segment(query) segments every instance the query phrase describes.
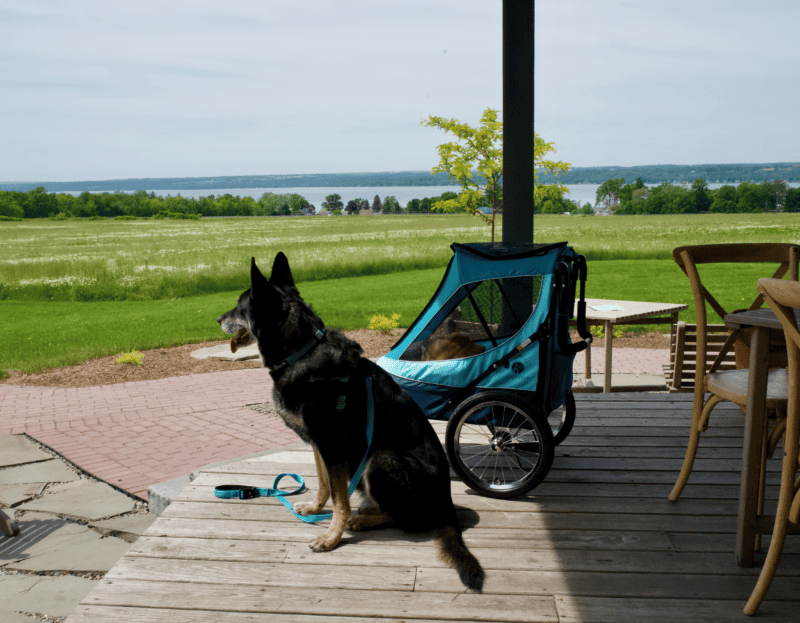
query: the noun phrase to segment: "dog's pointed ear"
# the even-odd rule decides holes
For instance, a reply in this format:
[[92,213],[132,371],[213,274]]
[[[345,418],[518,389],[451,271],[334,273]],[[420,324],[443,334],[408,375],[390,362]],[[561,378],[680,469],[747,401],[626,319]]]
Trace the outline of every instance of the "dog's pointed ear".
[[270,284],[260,271],[257,265],[254,257],[252,257],[251,266],[251,285],[253,294],[258,296],[271,289]]
[[296,288],[289,265],[288,260],[283,252],[278,252],[274,260],[271,275],[269,280],[271,284],[284,290],[288,288]]

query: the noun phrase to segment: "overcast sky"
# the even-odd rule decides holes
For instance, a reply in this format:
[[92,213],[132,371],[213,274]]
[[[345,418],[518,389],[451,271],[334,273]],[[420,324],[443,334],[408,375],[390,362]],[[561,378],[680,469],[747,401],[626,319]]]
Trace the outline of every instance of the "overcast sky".
[[[475,125],[486,107],[502,108],[501,0],[340,1],[216,0],[111,2],[107,0],[4,0],[0,6],[0,181],[63,181],[123,178],[421,170],[437,164],[436,145],[449,139],[442,132],[419,125],[427,115],[451,116]],[[536,0],[535,129],[545,139],[556,143],[559,158],[575,166],[800,161],[800,1],[790,0]]]

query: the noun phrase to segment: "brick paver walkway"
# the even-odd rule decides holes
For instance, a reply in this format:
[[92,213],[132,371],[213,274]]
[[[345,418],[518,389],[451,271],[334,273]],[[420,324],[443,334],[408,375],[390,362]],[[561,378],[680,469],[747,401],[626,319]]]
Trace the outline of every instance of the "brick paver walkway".
[[[612,348],[612,369],[614,374],[641,374],[663,376],[662,364],[669,364],[669,349]],[[598,348],[592,348],[591,357],[592,374],[600,374],[605,372],[605,352],[603,347]],[[576,354],[573,371],[582,375],[585,371],[585,355],[583,352]]]
[[271,400],[272,381],[265,369],[253,369],[176,377],[155,381],[145,381],[84,388],[68,389],[0,385],[0,434],[26,433],[55,450],[96,477],[145,499],[149,485],[186,475],[207,464],[299,442],[299,438],[287,428],[279,418],[263,415],[245,406]]
[[[263,415],[245,406],[271,400],[272,382],[265,369],[249,369],[176,377],[161,380],[72,389],[0,385],[0,434],[26,433],[55,450],[96,477],[145,499],[149,485],[184,476],[207,464],[301,442],[278,418]],[[661,364],[668,361],[668,350],[614,349],[613,368],[615,373],[661,374]],[[592,351],[592,372],[600,374],[605,368],[602,348]],[[575,358],[575,373],[584,373],[583,353]]]

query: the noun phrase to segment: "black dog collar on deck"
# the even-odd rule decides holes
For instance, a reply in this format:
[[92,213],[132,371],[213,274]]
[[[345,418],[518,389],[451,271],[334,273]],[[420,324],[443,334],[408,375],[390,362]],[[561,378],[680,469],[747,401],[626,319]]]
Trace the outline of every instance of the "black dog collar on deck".
[[322,328],[316,331],[311,339],[297,351],[287,357],[282,361],[276,365],[274,369],[277,370],[281,368],[295,363],[304,356],[324,338],[326,330],[324,326]]

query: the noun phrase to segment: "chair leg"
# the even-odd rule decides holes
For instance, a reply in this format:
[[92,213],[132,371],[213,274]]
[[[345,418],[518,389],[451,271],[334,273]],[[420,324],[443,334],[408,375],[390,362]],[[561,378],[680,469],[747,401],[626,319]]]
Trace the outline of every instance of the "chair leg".
[[785,542],[790,513],[793,502],[798,457],[799,443],[798,426],[790,420],[784,440],[784,456],[779,499],[772,538],[767,556],[756,586],[744,609],[744,613],[750,616],[755,616],[770,586],[778,565]]
[[796,524],[800,523],[800,479],[794,484],[793,501],[790,508],[789,514],[789,518],[790,522]]
[[[757,517],[762,516],[764,512],[766,477],[768,452],[770,444],[770,438],[768,432],[769,425],[768,421],[765,423],[762,440],[761,459],[759,482],[758,499],[756,514]],[[754,551],[758,553],[761,549],[762,537],[762,533],[756,533],[754,541]]]
[[693,415],[691,429],[684,462],[679,476],[669,497],[670,501],[675,502],[678,500],[686,484],[691,473],[699,444],[700,434],[707,429],[709,416],[712,409],[724,399],[713,394],[701,409],[700,413],[697,407],[693,408]]

